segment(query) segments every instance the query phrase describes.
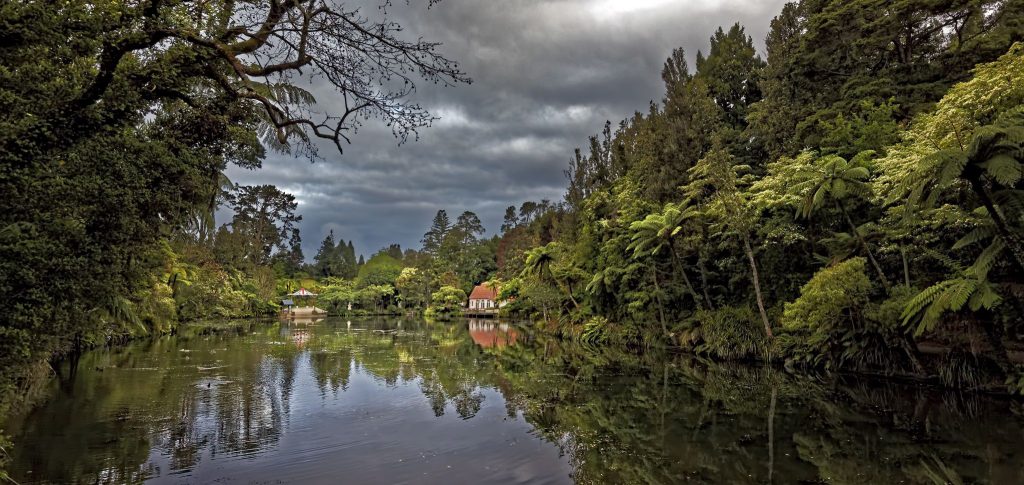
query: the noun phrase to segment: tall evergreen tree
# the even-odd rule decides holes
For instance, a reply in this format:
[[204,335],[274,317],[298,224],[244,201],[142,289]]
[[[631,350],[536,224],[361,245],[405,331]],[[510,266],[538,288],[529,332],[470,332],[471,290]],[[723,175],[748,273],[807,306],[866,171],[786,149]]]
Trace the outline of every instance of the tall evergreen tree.
[[317,273],[323,276],[337,276],[332,273],[332,263],[334,260],[336,252],[336,246],[334,238],[333,230],[330,230],[328,234],[323,240],[317,253],[314,257],[314,262]]
[[272,185],[244,186],[236,185],[233,191],[228,194],[227,200],[234,213],[231,225],[234,232],[244,235],[248,248],[246,259],[254,265],[266,265],[270,263],[270,258],[275,251],[288,251],[300,242],[299,232],[296,224],[302,220],[302,216],[295,214],[297,203],[294,196],[278,189]]
[[504,233],[509,231],[515,228],[519,225],[519,218],[517,214],[515,206],[508,206],[505,211],[502,225],[500,230]]
[[423,245],[423,251],[436,255],[440,250],[451,228],[451,223],[446,211],[442,209],[437,212],[428,231],[424,235],[421,241]]

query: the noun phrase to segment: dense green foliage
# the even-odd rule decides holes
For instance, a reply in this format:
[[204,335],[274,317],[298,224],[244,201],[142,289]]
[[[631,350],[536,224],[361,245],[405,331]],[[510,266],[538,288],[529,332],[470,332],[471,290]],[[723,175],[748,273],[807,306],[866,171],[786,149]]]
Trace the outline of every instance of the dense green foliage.
[[[486,283],[500,291],[506,313],[536,317],[564,336],[612,345],[644,346],[666,343],[723,358],[769,358],[797,365],[942,375],[968,355],[1017,389],[1024,376],[1010,358],[1021,343],[1024,300],[1024,5],[1020,0],[934,1],[804,0],[787,5],[772,22],[763,60],[739,24],[717,30],[690,70],[683,50],[674,50],[661,71],[665,96],[617,125],[609,123],[569,160],[564,202],[530,201],[507,209],[500,233],[489,238],[475,213],[436,213],[418,251],[389,246],[364,261],[350,242],[327,236],[310,267],[303,264],[295,198],[271,186],[237,187],[223,176],[229,165],[256,170],[269,149],[317,158],[315,139],[342,147],[367,118],[380,118],[401,141],[434,118],[403,98],[414,90],[413,75],[446,85],[468,79],[428,41],[404,41],[393,21],[374,22],[334,2],[244,1],[4,3],[0,8],[0,251],[0,288],[6,302],[0,323],[0,396],[26,387],[52,357],[134,335],[170,331],[176,322],[212,316],[249,316],[274,312],[279,297],[304,285],[320,293],[331,311],[397,312],[454,309],[454,296]],[[297,81],[310,75],[326,78],[344,111],[325,113]],[[232,209],[233,220],[217,227],[212,216],[221,205]]]
[[[566,199],[530,222],[517,221],[511,207],[499,248],[512,247],[523,256],[499,256],[499,272],[518,298],[510,310],[537,312],[564,336],[637,347],[663,341],[720,358],[779,360],[789,365],[943,377],[968,360],[975,386],[1018,385],[1020,373],[1010,355],[1024,343],[1024,136],[1024,1],[938,2],[907,0],[898,2],[805,0],[788,4],[773,21],[766,41],[767,59],[761,59],[741,26],[717,30],[691,72],[682,49],[674,51],[662,70],[666,91],[662,101],[591,138],[589,155],[578,149],[569,163]],[[552,289],[531,297],[531,285]]]
[[[235,187],[224,198],[226,167],[258,168],[268,148],[315,158],[318,138],[341,148],[366,119],[381,119],[401,141],[434,118],[407,98],[417,78],[447,85],[468,80],[455,64],[436,53],[437,43],[402,39],[399,25],[387,18],[370,20],[352,6],[323,1],[105,1],[71,2],[3,2],[0,6],[0,199],[0,289],[6,301],[0,319],[0,413],[10,392],[27,387],[40,363],[71,350],[133,334],[167,330],[165,322],[207,315],[251,315],[273,309],[269,297],[278,293],[274,277],[293,273],[301,262],[295,199],[271,186]],[[324,78],[337,102],[318,109],[317,99],[297,85],[304,75]],[[226,202],[236,214],[232,223],[215,231],[213,213]],[[344,62],[338,62],[337,51],[345,50]]]

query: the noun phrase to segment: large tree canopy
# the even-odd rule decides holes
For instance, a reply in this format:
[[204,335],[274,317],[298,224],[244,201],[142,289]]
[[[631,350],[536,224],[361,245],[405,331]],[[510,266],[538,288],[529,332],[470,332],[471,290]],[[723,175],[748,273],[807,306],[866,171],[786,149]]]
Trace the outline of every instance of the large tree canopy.
[[[212,217],[227,181],[222,175],[229,164],[259,168],[267,147],[315,157],[319,139],[341,150],[361,123],[374,118],[390,127],[401,142],[434,118],[410,98],[420,81],[449,85],[470,81],[458,67],[439,53],[437,43],[403,37],[401,26],[389,19],[388,1],[372,15],[346,3],[328,0],[103,0],[62,2],[2,2],[0,12],[0,194],[0,288],[7,300],[0,324],[0,392],[17,380],[19,369],[72,345],[102,341],[124,330],[119,326],[150,299],[148,290],[165,270],[173,272],[172,283],[184,281],[161,242],[182,238],[209,245],[213,238]],[[273,247],[293,246],[294,201],[287,195],[256,188],[233,199],[239,212],[234,233],[223,235],[219,258],[233,260],[230,241],[258,246],[248,253],[256,264],[267,264]],[[329,99],[316,99],[298,84],[320,79],[331,89]],[[294,266],[299,255],[294,248],[284,257]]]
[[[54,81],[41,83],[5,83],[27,103],[9,114],[33,118],[20,126],[23,130],[56,129],[64,136],[89,133],[81,125],[103,126],[155,102],[180,101],[195,107],[210,97],[249,102],[263,123],[264,139],[283,145],[297,141],[312,150],[311,136],[330,140],[340,149],[363,119],[375,117],[384,121],[402,139],[432,120],[428,112],[406,98],[414,92],[417,79],[446,84],[469,81],[456,65],[437,53],[437,44],[422,40],[406,41],[399,36],[401,28],[384,14],[374,19],[347,4],[325,0],[211,1],[152,0],[131,2],[11,2],[2,7],[5,66],[15,67],[49,57],[53,61],[4,72],[5,81],[34,81],[42,73]],[[311,95],[295,85],[300,77],[322,78],[333,87],[339,100],[329,100],[334,109],[319,108]],[[57,88],[44,99],[35,97],[51,87]]]

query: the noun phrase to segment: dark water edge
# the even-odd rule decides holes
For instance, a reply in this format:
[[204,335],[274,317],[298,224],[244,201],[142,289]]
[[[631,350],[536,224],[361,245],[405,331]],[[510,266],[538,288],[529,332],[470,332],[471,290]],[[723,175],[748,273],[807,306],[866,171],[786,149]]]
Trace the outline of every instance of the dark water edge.
[[1024,483],[1024,420],[1020,403],[1009,399],[847,376],[825,379],[791,375],[766,367],[709,363],[689,356],[653,353],[641,355],[573,345],[519,327],[474,320],[431,324],[418,319],[375,318],[354,320],[331,318],[314,323],[254,323],[195,331],[85,353],[73,373],[67,364],[49,386],[47,400],[25,416],[15,416],[3,427],[15,442],[7,468],[18,483],[202,483],[221,481],[240,483],[400,483],[667,483],[685,481],[728,483]]

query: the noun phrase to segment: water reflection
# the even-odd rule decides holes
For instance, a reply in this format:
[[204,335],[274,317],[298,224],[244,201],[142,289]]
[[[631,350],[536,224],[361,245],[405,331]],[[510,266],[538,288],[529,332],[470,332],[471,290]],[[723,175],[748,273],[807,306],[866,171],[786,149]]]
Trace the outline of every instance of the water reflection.
[[470,336],[476,344],[483,348],[498,347],[515,344],[519,334],[515,327],[505,322],[498,322],[494,320],[480,319],[474,319],[470,318],[467,323]]
[[459,324],[431,324],[417,320],[326,320],[313,325],[294,322],[248,325],[228,331],[197,332],[84,355],[75,374],[64,370],[48,404],[6,426],[16,441],[11,464],[12,477],[19,482],[204,482],[228,479],[241,481],[336,482],[340,476],[358,483],[431,482],[667,483],[688,480],[703,482],[964,483],[1024,483],[1023,429],[1019,406],[1009,401],[890,384],[799,378],[764,368],[714,365],[681,356],[624,354],[607,349],[579,348],[492,320],[472,320]]

